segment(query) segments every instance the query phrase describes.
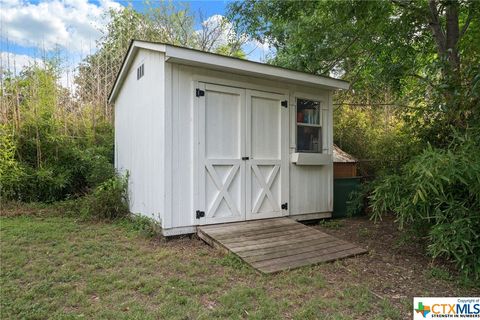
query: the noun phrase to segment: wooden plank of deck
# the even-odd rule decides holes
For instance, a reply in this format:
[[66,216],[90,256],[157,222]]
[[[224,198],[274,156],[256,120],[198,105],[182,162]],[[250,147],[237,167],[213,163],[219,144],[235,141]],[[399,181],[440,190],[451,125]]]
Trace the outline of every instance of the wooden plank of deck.
[[272,218],[274,219],[253,220],[249,221],[203,226],[197,228],[197,233],[199,237],[209,244],[228,252],[232,252],[256,269],[264,273],[269,273],[301,267],[307,265],[330,261],[365,253],[365,250],[351,243],[337,238],[288,218]]

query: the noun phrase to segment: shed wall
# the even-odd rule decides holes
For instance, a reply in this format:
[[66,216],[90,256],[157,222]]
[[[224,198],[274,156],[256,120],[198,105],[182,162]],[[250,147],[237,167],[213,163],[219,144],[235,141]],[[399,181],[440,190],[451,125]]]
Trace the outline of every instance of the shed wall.
[[[146,50],[140,50],[132,63],[115,104],[115,167],[120,173],[129,172],[129,189],[130,211],[153,218],[158,221],[163,220],[165,195],[163,182],[165,178],[164,171],[165,157],[164,142],[164,115],[165,109],[164,96],[164,53]],[[144,63],[144,76],[137,80],[137,68]]]

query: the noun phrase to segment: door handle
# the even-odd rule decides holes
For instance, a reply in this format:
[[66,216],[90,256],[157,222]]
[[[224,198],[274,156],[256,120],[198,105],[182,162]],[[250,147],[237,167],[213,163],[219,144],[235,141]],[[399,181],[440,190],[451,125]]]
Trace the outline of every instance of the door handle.
[[251,158],[247,157],[242,157],[242,160],[249,160]]

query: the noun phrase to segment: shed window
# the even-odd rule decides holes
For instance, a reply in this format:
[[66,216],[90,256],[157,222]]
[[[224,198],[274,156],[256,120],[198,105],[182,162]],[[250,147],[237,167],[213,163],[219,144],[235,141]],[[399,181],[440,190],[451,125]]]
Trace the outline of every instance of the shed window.
[[296,148],[298,152],[321,153],[323,148],[322,143],[322,124],[320,102],[311,100],[297,98],[296,115]]

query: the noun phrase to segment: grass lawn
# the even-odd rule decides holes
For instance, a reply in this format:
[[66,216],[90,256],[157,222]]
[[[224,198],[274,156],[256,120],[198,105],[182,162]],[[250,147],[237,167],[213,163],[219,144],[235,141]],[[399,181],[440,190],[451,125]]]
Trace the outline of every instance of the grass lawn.
[[[402,319],[411,316],[412,295],[436,294],[436,290],[443,290],[443,295],[456,294],[460,295],[479,294],[475,290],[462,288],[444,277],[432,276],[431,268],[420,266],[417,274],[407,267],[413,263],[397,265],[389,259],[393,256],[380,252],[367,242],[361,242],[362,237],[372,238],[371,230],[360,228],[357,233],[359,244],[370,248],[370,254],[363,256],[271,275],[260,275],[231,255],[224,255],[195,238],[185,238],[169,240],[147,238],[125,223],[88,223],[42,213],[38,215],[20,215],[0,218],[1,262],[0,287],[1,319],[25,318],[32,319],[61,318],[158,319],[201,319],[222,318],[277,319],[282,318],[307,319]],[[349,219],[336,225],[323,225],[318,228],[341,235],[342,231],[350,234]],[[398,283],[411,283],[408,294]]]

